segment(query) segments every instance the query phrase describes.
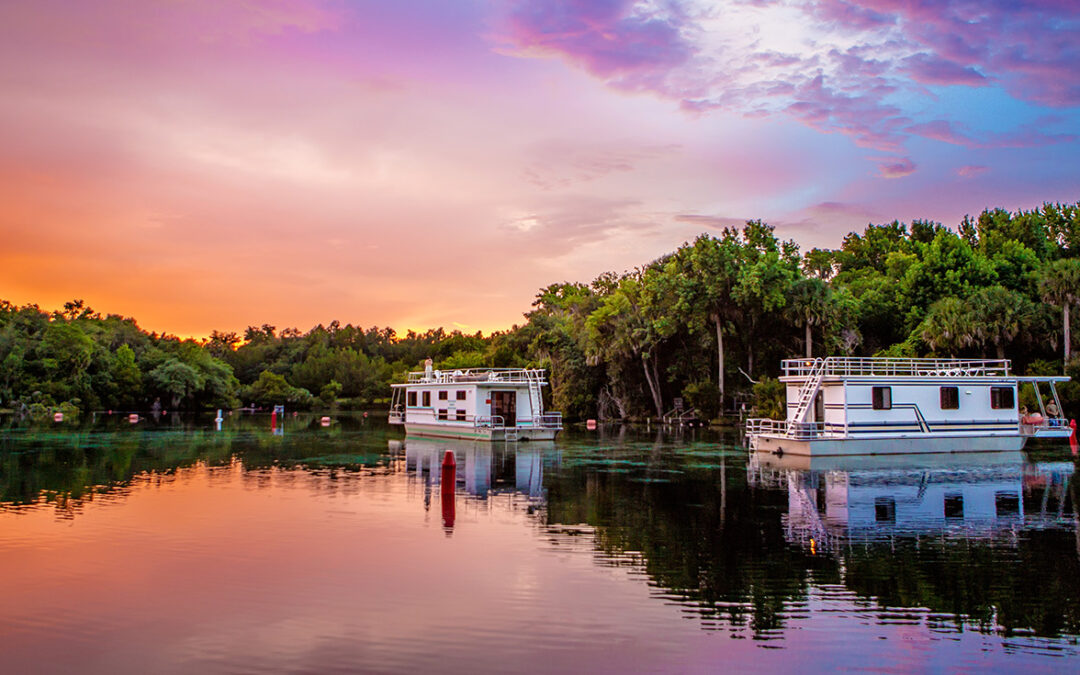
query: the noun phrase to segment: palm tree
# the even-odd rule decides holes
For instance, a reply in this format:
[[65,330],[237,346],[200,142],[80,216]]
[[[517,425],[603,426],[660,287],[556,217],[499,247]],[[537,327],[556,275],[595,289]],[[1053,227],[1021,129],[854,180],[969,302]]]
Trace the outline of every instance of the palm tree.
[[964,302],[952,295],[940,300],[932,305],[929,312],[917,330],[918,336],[935,352],[943,351],[954,357],[959,351],[972,345],[975,340],[975,325],[971,311],[965,306]]
[[790,298],[791,304],[789,308],[790,315],[796,324],[805,328],[805,336],[806,358],[812,357],[812,326],[819,326],[826,323],[831,307],[832,293],[825,281],[819,278],[801,278],[794,286]]
[[1034,309],[1030,301],[1021,293],[1009,290],[999,285],[995,285],[980,290],[968,298],[975,324],[975,337],[984,348],[995,347],[998,359],[1005,359],[1005,348],[1014,341],[1024,326],[1029,325],[1034,313]]
[[1048,303],[1063,308],[1064,359],[1066,363],[1070,360],[1071,352],[1070,307],[1080,303],[1080,260],[1074,259],[1062,259],[1044,268],[1040,280],[1040,291],[1044,300]]

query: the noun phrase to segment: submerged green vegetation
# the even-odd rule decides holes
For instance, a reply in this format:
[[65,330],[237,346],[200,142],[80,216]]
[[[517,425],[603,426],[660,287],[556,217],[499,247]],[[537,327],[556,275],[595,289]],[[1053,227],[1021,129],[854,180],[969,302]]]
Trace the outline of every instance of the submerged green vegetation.
[[[144,332],[133,319],[97,313],[77,300],[54,312],[0,301],[0,407],[43,415],[55,409],[147,409],[156,402],[171,410],[282,404],[294,409],[377,406],[388,396],[389,386],[430,356],[438,369],[538,366],[551,371],[550,406],[572,419],[661,417],[679,397],[708,417],[756,404],[762,413],[783,393],[774,380],[780,359],[800,355],[867,355],[1011,358],[1018,373],[1080,375],[1080,361],[1071,351],[1080,300],[1080,205],[1047,204],[1033,211],[988,210],[952,229],[927,221],[874,225],[845,237],[840,248],[801,251],[793,241],[779,241],[772,227],[760,221],[701,236],[665,256],[624,274],[606,273],[589,283],[560,282],[541,289],[523,325],[487,336],[434,329],[400,336],[391,328],[319,325],[307,332],[264,325],[240,334],[216,331],[202,341]],[[1061,387],[1067,414],[1075,415],[1080,404],[1080,383]]]

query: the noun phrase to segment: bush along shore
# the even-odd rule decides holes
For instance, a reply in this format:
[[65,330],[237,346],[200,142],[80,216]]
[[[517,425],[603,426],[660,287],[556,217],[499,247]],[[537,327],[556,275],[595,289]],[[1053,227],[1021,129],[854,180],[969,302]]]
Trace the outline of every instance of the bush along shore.
[[804,355],[915,356],[1011,358],[1017,373],[1073,375],[1074,381],[1060,387],[1068,416],[1080,413],[1080,358],[1073,355],[1080,303],[1080,203],[1048,204],[1031,211],[988,210],[951,228],[921,220],[870,225],[845,237],[838,248],[801,251],[793,241],[778,240],[771,226],[759,221],[706,234],[631,272],[603,274],[591,282],[557,282],[540,290],[523,324],[487,336],[435,329],[398,335],[392,328],[364,328],[335,321],[303,331],[264,324],[239,333],[215,331],[202,341],[143,331],[133,318],[101,314],[75,299],[56,312],[0,300],[0,410],[43,419],[61,411],[69,418],[88,410],[195,410],[283,404],[292,409],[363,408],[385,405],[390,385],[431,357],[439,370],[478,367],[540,367],[550,370],[549,406],[571,420],[661,418],[679,398],[707,419],[744,412],[777,416],[784,390],[775,379],[781,358]]

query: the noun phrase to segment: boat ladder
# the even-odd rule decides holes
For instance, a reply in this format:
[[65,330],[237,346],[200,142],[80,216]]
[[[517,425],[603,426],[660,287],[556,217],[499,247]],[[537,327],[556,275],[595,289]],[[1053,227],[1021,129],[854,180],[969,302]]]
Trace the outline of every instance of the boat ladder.
[[517,428],[508,428],[504,430],[504,441],[519,441]]
[[530,408],[534,418],[538,418],[542,416],[543,412],[543,405],[542,394],[539,379],[539,373],[529,368],[526,372],[526,378],[528,383],[530,400]]
[[807,380],[800,391],[799,400],[794,414],[791,420],[791,424],[794,425],[803,423],[814,398],[820,388],[821,382],[826,371],[826,364],[829,359],[817,359],[808,376]]

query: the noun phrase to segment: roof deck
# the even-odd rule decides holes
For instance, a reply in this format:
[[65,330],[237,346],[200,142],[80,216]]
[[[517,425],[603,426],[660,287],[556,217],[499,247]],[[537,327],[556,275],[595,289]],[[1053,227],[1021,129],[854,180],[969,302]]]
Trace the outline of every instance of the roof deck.
[[828,357],[824,359],[816,358],[788,359],[781,362],[785,377],[803,378],[814,376],[843,376],[929,377],[1010,377],[1010,361],[1005,359],[974,359],[890,358],[862,357]]
[[420,384],[496,383],[513,383],[547,385],[544,369],[510,368],[474,368],[464,370],[442,371],[438,370],[410,372],[406,383],[392,386],[401,386]]

